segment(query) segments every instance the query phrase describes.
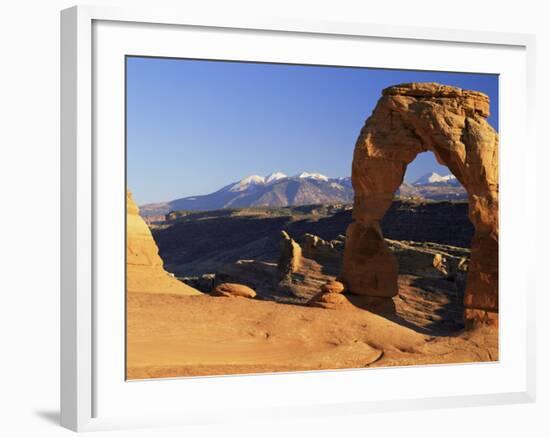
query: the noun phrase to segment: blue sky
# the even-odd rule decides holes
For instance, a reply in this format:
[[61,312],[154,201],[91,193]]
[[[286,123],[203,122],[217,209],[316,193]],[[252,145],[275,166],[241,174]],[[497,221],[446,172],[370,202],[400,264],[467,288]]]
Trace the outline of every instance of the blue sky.
[[[186,196],[209,193],[251,174],[265,175],[277,171],[292,175],[305,171],[322,173],[330,177],[350,176],[353,149],[358,133],[380,97],[382,88],[405,82],[430,81],[481,91],[489,95],[491,102],[490,122],[498,131],[498,76],[492,75],[356,68],[307,66],[153,58],[129,57],[127,61],[127,184],[138,204],[171,200]],[[430,171],[447,174],[448,170],[438,164],[430,152],[421,154],[409,166],[405,179],[411,181]]]

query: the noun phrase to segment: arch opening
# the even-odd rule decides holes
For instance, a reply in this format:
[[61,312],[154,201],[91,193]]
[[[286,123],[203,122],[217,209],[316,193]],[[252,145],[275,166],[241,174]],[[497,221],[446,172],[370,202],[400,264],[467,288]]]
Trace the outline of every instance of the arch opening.
[[468,203],[466,191],[446,166],[437,163],[435,156],[432,151],[420,152],[406,168],[404,181],[395,194],[390,208],[381,221],[385,241],[396,259],[398,267],[398,294],[394,299],[395,315],[425,332],[434,335],[450,334],[464,328],[464,294],[470,254],[470,246],[473,235],[473,226],[468,217]]

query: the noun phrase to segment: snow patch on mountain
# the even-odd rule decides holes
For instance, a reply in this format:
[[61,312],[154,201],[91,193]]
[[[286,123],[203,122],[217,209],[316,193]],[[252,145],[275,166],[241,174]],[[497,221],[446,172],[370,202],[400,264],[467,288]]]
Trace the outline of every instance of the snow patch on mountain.
[[311,179],[324,181],[328,181],[329,179],[328,177],[319,173],[315,173],[303,172],[298,175],[297,174],[297,178],[302,179]]
[[268,184],[269,184],[278,180],[284,179],[288,177],[287,175],[281,172],[274,172],[265,177],[265,183]]
[[456,177],[450,174],[443,176],[435,172],[431,172],[424,175],[415,181],[413,185],[417,186],[420,185],[435,184],[439,184],[452,183],[456,181]]
[[256,186],[265,184],[265,178],[261,176],[257,175],[251,175],[237,182],[230,187],[229,191],[234,192],[246,191]]

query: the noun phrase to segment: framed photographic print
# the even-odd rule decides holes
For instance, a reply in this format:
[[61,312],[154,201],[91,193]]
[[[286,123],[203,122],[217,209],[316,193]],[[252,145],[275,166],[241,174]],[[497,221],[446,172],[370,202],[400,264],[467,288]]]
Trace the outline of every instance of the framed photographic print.
[[534,38],[528,35],[269,19],[195,17],[185,12],[135,11],[80,6],[62,11],[62,321],[62,425],[75,430],[218,422],[255,417],[447,407],[532,401],[534,397],[533,270],[523,253],[533,240],[535,219],[526,206],[535,201],[532,126]]

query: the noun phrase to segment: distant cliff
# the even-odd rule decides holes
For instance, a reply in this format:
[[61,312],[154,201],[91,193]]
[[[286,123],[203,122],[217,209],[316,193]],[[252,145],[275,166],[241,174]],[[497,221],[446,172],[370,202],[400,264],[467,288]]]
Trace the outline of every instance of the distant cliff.
[[[201,274],[215,271],[221,265],[241,259],[251,259],[276,262],[281,229],[285,229],[292,238],[299,240],[307,233],[316,235],[326,240],[333,240],[345,234],[347,226],[351,223],[351,207],[347,205],[321,206],[320,205],[272,208],[223,209],[218,211],[174,213],[170,214],[170,220],[162,224],[153,225],[153,235],[158,245],[167,270],[182,275]],[[468,218],[468,204],[464,202],[423,202],[395,201],[382,222],[383,233],[389,239],[439,243],[468,248],[473,234],[473,228]]]

